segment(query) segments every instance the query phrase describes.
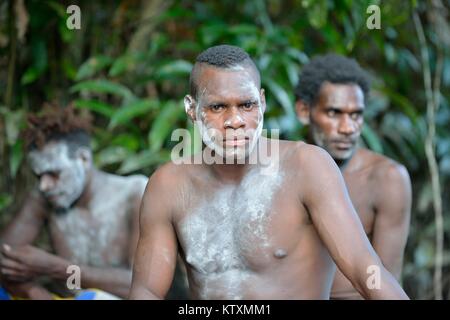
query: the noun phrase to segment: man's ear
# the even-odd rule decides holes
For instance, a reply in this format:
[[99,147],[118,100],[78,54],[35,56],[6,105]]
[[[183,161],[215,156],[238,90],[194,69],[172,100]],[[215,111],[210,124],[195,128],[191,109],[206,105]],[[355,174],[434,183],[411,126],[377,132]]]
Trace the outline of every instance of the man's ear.
[[184,101],[185,111],[189,117],[194,123],[196,120],[195,105],[196,107],[195,99],[193,99],[191,95],[187,95],[184,97]]
[[310,123],[310,106],[300,100],[297,100],[295,105],[296,109],[297,116],[300,122],[304,125],[309,125]]
[[83,147],[81,147],[77,149],[76,154],[82,161],[85,167],[87,168],[91,166],[92,164],[92,152],[89,148]]
[[262,88],[261,87],[260,94],[260,99],[261,103],[262,113],[264,113],[266,109],[266,103],[265,94],[265,90]]

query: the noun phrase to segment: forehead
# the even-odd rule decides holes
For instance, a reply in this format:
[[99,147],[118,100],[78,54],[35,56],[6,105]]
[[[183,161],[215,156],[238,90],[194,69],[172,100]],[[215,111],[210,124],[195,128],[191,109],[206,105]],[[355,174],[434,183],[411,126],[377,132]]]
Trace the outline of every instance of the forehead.
[[44,171],[64,166],[65,165],[70,162],[68,151],[68,147],[66,143],[62,142],[50,142],[45,145],[42,149],[36,149],[29,152],[28,157],[31,166],[33,170],[38,171]]
[[324,82],[321,87],[319,93],[318,100],[318,104],[323,106],[344,107],[353,107],[364,108],[364,94],[362,90],[359,85],[351,83],[347,84],[337,84],[328,82]]
[[197,80],[197,90],[201,98],[226,100],[234,98],[249,98],[258,96],[259,90],[255,74],[250,68],[243,67],[229,68],[219,68],[206,66],[201,68]]

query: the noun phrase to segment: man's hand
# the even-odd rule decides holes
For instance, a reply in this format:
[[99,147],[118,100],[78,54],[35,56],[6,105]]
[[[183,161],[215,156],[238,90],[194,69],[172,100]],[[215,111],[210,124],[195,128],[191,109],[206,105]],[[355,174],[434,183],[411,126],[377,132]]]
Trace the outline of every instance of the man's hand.
[[28,245],[16,247],[14,248],[6,244],[4,244],[1,249],[0,268],[1,278],[10,281],[14,281],[18,282],[29,281],[37,277],[42,276],[58,277],[61,274],[65,274],[67,262],[63,259],[38,248]]

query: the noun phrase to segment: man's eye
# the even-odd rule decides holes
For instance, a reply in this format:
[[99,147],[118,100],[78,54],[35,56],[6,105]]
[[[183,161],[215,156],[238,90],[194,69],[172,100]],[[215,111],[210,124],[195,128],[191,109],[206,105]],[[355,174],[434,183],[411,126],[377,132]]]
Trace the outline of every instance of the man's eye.
[[352,119],[355,120],[359,120],[362,116],[362,114],[358,112],[354,113],[352,113],[351,116]]
[[335,117],[337,114],[338,113],[334,110],[328,110],[327,113],[328,116],[331,117]]
[[245,111],[249,111],[252,110],[255,105],[255,103],[253,102],[247,102],[243,104],[242,107]]
[[49,172],[46,173],[52,178],[55,179],[59,178],[60,172],[58,171],[51,171]]
[[225,105],[216,104],[218,105],[211,105],[210,108],[213,112],[218,112],[223,110],[224,106]]

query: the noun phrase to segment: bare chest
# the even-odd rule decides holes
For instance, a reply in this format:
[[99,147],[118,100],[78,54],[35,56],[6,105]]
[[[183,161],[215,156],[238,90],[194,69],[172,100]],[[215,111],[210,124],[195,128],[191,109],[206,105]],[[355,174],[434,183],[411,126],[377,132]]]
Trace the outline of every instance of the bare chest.
[[282,220],[283,211],[279,204],[282,192],[283,174],[275,174],[271,176],[260,176],[255,173],[245,178],[239,186],[227,187],[218,189],[202,199],[194,206],[190,208],[183,218],[177,224],[178,237],[182,246],[186,261],[192,269],[201,274],[218,274],[234,270],[243,270],[255,268],[262,266],[272,259],[274,253],[282,256],[286,254],[274,232],[275,225]]
[[366,234],[370,235],[372,232],[375,219],[375,205],[373,197],[374,193],[374,184],[369,177],[368,174],[360,174],[346,175],[344,174],[345,181],[349,194],[351,200],[360,218],[364,228]]
[[82,209],[76,208],[59,215],[53,214],[49,221],[49,227],[53,245],[57,253],[69,259],[75,263],[92,265],[93,266],[117,266],[123,264],[126,256],[126,248],[128,236],[128,205],[123,197],[118,197],[115,199],[95,204],[89,209]]

